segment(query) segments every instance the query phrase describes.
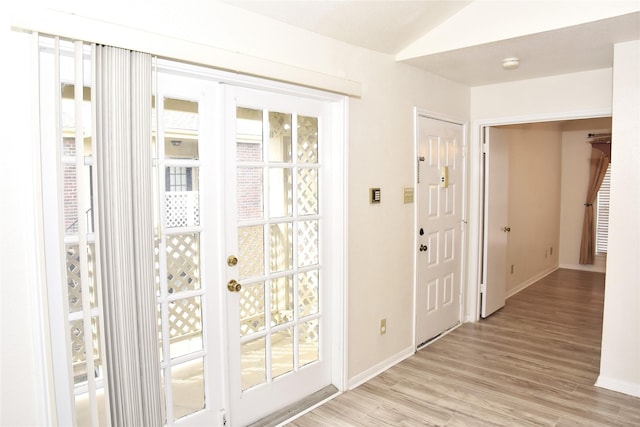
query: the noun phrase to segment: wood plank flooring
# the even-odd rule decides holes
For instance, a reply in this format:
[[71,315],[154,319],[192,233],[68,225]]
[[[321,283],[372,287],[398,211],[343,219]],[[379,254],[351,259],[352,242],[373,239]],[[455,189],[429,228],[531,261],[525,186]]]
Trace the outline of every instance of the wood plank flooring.
[[595,387],[599,366],[604,286],[604,274],[560,269],[509,299],[505,307],[487,319],[474,323],[465,324],[404,361],[357,388],[347,392],[288,424],[293,427],[326,426],[630,426],[640,426],[640,399]]

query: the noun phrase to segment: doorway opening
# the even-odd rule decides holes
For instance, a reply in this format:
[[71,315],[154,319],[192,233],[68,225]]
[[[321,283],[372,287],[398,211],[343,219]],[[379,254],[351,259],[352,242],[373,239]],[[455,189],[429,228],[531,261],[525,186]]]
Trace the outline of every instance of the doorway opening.
[[487,123],[480,126],[479,153],[482,185],[474,191],[480,191],[479,203],[481,219],[478,234],[481,252],[477,269],[479,287],[475,290],[477,319],[487,317],[502,307],[507,299],[559,268],[603,272],[606,254],[598,254],[594,265],[579,265],[579,257],[586,192],[588,187],[591,146],[587,143],[589,134],[611,131],[611,114],[598,114],[590,117],[572,117]]

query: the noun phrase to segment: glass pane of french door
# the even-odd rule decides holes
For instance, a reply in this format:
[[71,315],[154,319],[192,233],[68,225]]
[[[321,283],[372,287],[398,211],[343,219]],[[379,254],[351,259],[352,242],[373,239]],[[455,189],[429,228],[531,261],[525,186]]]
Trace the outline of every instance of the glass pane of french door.
[[215,425],[222,404],[223,384],[216,372],[220,369],[219,335],[215,333],[216,325],[207,322],[208,313],[218,311],[214,307],[220,303],[216,285],[216,267],[214,263],[216,239],[214,218],[219,216],[205,208],[206,194],[202,191],[204,178],[217,168],[214,136],[211,123],[215,122],[214,111],[215,83],[173,75],[159,71],[157,95],[154,100],[157,120],[157,130],[154,134],[153,147],[156,158],[156,201],[158,208],[156,222],[156,283],[159,350],[158,356],[161,363],[163,418],[167,425],[194,424]]
[[[226,226],[231,227],[227,246],[229,254],[238,257],[237,265],[229,265],[227,277],[240,283],[240,290],[229,289],[228,298],[230,357],[231,417],[233,424],[244,425],[270,413],[328,384],[328,359],[321,352],[329,347],[322,341],[324,324],[322,281],[321,246],[322,218],[319,178],[322,172],[320,157],[322,133],[318,125],[324,111],[320,103],[258,92],[238,91],[248,95],[245,101],[235,98],[227,113],[235,106],[235,114],[231,119],[235,134],[227,136],[228,149],[231,154],[227,159],[227,175],[235,176],[235,185],[229,191]],[[258,98],[260,107],[254,106]]]

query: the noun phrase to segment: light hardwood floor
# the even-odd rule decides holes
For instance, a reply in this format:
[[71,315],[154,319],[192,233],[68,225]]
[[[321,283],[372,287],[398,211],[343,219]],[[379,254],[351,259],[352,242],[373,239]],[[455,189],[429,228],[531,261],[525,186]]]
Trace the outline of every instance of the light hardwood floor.
[[604,274],[560,269],[509,299],[505,307],[487,319],[463,325],[404,361],[357,388],[347,392],[287,425],[294,427],[323,426],[478,426],[498,425],[521,426],[640,426],[640,399],[593,386],[598,376],[604,288]]

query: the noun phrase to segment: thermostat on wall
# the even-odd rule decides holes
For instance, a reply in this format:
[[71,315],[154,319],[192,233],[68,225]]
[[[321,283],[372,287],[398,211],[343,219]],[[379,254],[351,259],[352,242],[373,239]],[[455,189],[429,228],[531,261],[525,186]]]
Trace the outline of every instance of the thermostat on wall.
[[371,188],[369,189],[370,197],[370,203],[372,204],[376,204],[381,202],[381,189],[379,188]]

